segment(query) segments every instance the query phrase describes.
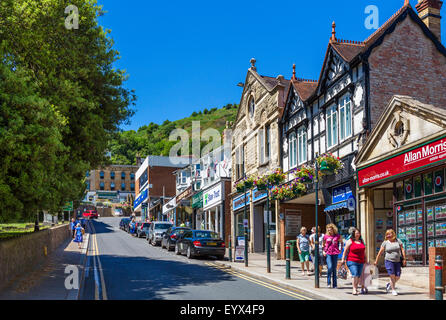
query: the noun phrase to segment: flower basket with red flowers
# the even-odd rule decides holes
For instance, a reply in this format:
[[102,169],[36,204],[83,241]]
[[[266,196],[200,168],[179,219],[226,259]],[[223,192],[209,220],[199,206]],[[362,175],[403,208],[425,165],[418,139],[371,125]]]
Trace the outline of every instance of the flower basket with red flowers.
[[296,170],[295,174],[296,178],[298,178],[301,183],[306,184],[312,183],[315,175],[315,171],[314,168],[307,166],[302,166],[300,169]]
[[343,162],[339,159],[340,158],[335,156],[331,153],[327,153],[320,156],[316,159],[320,167],[321,176],[322,175],[328,175],[337,174],[343,167]]
[[254,180],[254,186],[257,187],[258,190],[261,191],[267,190],[267,185],[268,181],[266,177],[265,176],[263,177],[258,177],[255,179]]
[[292,194],[293,192],[292,198],[300,197],[306,194],[307,190],[306,186],[304,183],[300,182],[296,179],[291,184]]
[[278,185],[282,184],[285,180],[286,178],[286,174],[283,173],[282,169],[278,168],[279,169],[274,170],[274,172],[266,176],[266,178],[270,185]]

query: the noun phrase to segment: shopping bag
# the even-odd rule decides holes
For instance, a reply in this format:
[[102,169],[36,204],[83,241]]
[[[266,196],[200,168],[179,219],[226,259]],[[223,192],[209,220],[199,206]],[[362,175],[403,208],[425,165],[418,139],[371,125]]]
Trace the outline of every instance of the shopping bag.
[[347,279],[347,275],[348,273],[347,269],[344,264],[340,266],[338,270],[338,277],[341,279],[345,280]]

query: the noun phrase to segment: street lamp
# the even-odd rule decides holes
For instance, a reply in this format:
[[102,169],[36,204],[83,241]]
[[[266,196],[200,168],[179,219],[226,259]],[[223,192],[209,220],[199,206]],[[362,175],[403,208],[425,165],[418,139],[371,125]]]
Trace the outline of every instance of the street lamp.
[[[245,267],[248,267],[248,240],[247,235],[248,237],[248,232],[246,222],[248,220],[247,215],[247,202],[246,187],[246,183],[244,183],[244,200],[245,204],[244,209],[244,238],[245,242],[244,251],[244,255]],[[246,180],[246,172],[244,175],[244,179]]]
[[268,181],[267,184],[267,225],[266,240],[267,260],[267,273],[271,273],[271,266],[270,247],[270,227],[269,223],[270,215],[270,208],[269,197],[270,185]]
[[315,271],[315,288],[319,288],[319,244],[318,225],[318,201],[319,203],[318,194],[318,188],[319,190],[318,181],[319,177],[318,176],[318,169],[319,171],[317,159],[318,155],[318,154],[316,151],[315,172],[315,193],[316,191],[315,198],[315,224],[316,228],[315,241],[315,261],[314,265]]

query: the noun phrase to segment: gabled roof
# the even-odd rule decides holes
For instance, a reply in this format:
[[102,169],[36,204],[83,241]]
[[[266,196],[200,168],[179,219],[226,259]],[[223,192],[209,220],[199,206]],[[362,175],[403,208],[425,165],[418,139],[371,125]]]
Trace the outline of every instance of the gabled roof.
[[345,40],[335,39],[331,39],[328,45],[321,72],[320,72],[318,89],[322,83],[323,73],[330,50],[335,50],[347,63],[351,63],[356,58],[360,57],[361,55],[368,56],[373,48],[381,44],[385,35],[394,31],[396,24],[403,21],[408,16],[421,27],[424,32],[434,43],[439,51],[446,56],[446,49],[443,45],[424,23],[408,2],[407,2],[391,17],[378,29],[363,42]]

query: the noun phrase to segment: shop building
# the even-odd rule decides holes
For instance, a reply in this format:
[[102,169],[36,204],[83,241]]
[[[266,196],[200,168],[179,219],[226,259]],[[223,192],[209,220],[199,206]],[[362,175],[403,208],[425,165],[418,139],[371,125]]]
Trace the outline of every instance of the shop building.
[[[431,13],[441,8],[442,2],[434,0],[423,0],[416,7],[420,15],[412,8],[408,1],[387,21],[363,42],[338,39],[336,32],[336,23],[332,23],[332,31],[321,72],[318,81],[297,78],[294,69],[290,88],[287,95],[281,126],[282,156],[282,165],[285,172],[289,173],[289,179],[294,178],[290,170],[306,165],[313,166],[317,154],[332,153],[343,161],[344,167],[337,175],[324,177],[319,184],[320,190],[319,197],[325,213],[320,223],[329,222],[336,223],[344,235],[350,226],[358,226],[358,217],[355,175],[355,169],[352,165],[359,150],[382,114],[386,105],[393,95],[410,95],[422,102],[439,106],[446,106],[446,95],[440,90],[446,86],[446,50],[439,40],[441,35],[436,25],[441,21],[441,16]],[[310,185],[306,196],[288,201],[281,205],[280,215],[286,218],[286,210],[301,210],[303,217],[308,214],[313,216],[308,222],[307,228],[314,226],[314,207],[315,195],[314,186]],[[307,209],[300,205],[308,204]],[[281,249],[285,248],[282,241]]]
[[134,204],[134,211],[139,214],[145,219],[148,218],[154,220],[162,219],[162,207],[167,201],[176,195],[176,180],[173,173],[179,168],[183,168],[190,164],[190,159],[181,157],[148,156],[143,162],[136,173],[136,192]]
[[[234,245],[238,245],[236,240],[244,234],[243,224],[244,216],[244,202],[240,200],[245,196],[238,194],[234,185],[247,176],[262,176],[280,167],[281,163],[280,154],[279,120],[282,115],[289,83],[281,74],[275,78],[260,75],[257,71],[256,60],[251,58],[251,67],[248,71],[243,86],[243,91],[237,116],[233,126],[232,141],[232,192],[231,196],[232,208],[231,220],[232,220],[231,232]],[[254,191],[248,191],[247,216],[249,233],[248,238],[248,252],[264,252],[266,237],[266,193]],[[270,216],[270,228],[273,234],[277,234],[278,222],[276,203],[271,202],[272,210]],[[271,247],[277,249],[276,238],[275,236]]]
[[367,254],[369,261],[374,261],[387,229],[394,229],[404,245],[409,265],[429,265],[428,251],[429,247],[446,247],[446,192],[444,180],[446,173],[446,105],[441,108],[426,104],[407,96],[394,96],[366,143],[359,153],[356,162],[359,199],[359,220],[367,245]]

